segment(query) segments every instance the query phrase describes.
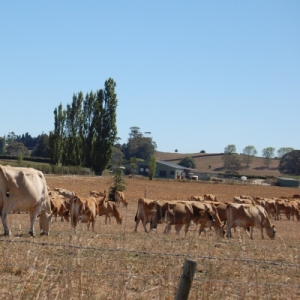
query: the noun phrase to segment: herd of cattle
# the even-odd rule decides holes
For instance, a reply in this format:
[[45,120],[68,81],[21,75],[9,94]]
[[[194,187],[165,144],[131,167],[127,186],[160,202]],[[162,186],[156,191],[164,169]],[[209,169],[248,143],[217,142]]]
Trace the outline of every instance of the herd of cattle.
[[[189,199],[181,201],[177,200],[171,201],[140,198],[137,204],[137,211],[135,217],[135,228],[133,232],[137,232],[138,224],[142,222],[145,232],[156,231],[159,224],[165,224],[164,233],[169,233],[173,225],[178,235],[184,225],[186,234],[192,226],[199,226],[198,233],[205,232],[206,228],[213,228],[218,237],[232,237],[231,230],[241,226],[253,239],[253,227],[260,229],[261,237],[264,238],[264,229],[270,239],[275,239],[275,227],[269,219],[280,220],[282,213],[289,219],[295,219],[299,221],[300,195],[295,195],[289,198],[284,197],[273,199],[264,199],[257,197],[243,196],[235,197],[231,203],[219,202],[214,195],[206,194],[202,196],[193,196]],[[121,224],[123,218],[119,208],[127,208],[128,203],[123,192],[117,191],[114,196],[115,201],[109,201],[105,192],[90,191],[90,197],[81,197],[73,191],[69,191],[63,188],[57,188],[50,190],[47,185],[43,173],[31,168],[17,168],[0,165],[0,205],[1,217],[4,229],[4,235],[11,235],[7,222],[7,214],[13,211],[28,211],[30,218],[30,227],[29,234],[34,236],[34,221],[39,218],[41,234],[49,235],[50,223],[60,217],[62,221],[70,221],[72,227],[75,231],[79,222],[86,223],[89,230],[91,224],[94,231],[97,216],[105,216],[105,223],[111,222],[111,217],[115,218],[117,223]],[[149,231],[146,227],[150,223]]]

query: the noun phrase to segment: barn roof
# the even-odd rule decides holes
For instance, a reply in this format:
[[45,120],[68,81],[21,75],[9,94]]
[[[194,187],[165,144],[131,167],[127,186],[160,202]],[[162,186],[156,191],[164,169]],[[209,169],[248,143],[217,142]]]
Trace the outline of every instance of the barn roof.
[[192,170],[190,171],[195,170],[190,168],[189,168],[178,165],[167,161],[156,161],[157,163],[168,166],[174,168],[184,170]]

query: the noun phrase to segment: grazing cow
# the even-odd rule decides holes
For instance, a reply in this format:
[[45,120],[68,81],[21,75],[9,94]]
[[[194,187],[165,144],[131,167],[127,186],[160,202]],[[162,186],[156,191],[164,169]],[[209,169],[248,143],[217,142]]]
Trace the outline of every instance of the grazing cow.
[[123,207],[127,207],[128,203],[125,198],[125,196],[124,192],[118,191],[116,191],[114,195],[115,201],[118,206],[120,206],[120,202],[121,203],[123,204]]
[[97,198],[102,197],[105,195],[106,195],[106,191],[104,189],[104,192],[97,191],[93,190],[93,192],[91,189],[90,194],[90,196],[93,197]]
[[201,221],[208,222],[214,222],[214,219],[210,213],[208,209],[203,210],[198,207],[193,205],[189,203],[178,203],[171,209],[169,206],[166,215],[166,222],[167,224],[165,228],[165,233],[169,233],[172,225],[175,225],[176,234],[179,234],[182,227],[185,225],[185,234],[187,234],[190,225],[192,221],[196,224]]
[[275,239],[275,226],[271,224],[267,213],[264,208],[259,205],[230,203],[227,207],[227,237],[232,237],[231,233],[231,229],[238,226],[243,228],[247,233],[253,240],[253,228],[256,227],[260,229],[261,233],[261,238],[264,239],[263,228],[265,228],[266,232],[270,239]]
[[213,203],[216,208],[216,210],[217,210],[220,221],[223,222],[224,226],[226,223],[227,217],[226,213],[227,211],[227,207],[228,203],[224,202],[215,202]]
[[74,191],[70,191],[63,188],[55,188],[54,191],[55,191],[60,195],[64,196],[66,198],[70,199],[74,196],[76,196],[76,193]]
[[104,196],[104,198],[99,201],[98,204],[98,215],[101,216],[105,215],[105,224],[107,224],[107,219],[109,219],[109,223],[111,223],[111,218],[109,217],[114,217],[116,220],[117,224],[122,224],[122,221],[123,217],[118,210],[115,203],[111,201],[106,201]]
[[59,195],[58,195],[54,197],[50,197],[51,209],[52,214],[56,223],[57,219],[57,215],[61,217],[61,221],[62,223],[65,219],[68,223],[69,221],[70,211],[68,207],[67,209],[67,203],[68,203],[63,196]]
[[[217,235],[217,236],[222,237],[224,237],[225,232],[224,225],[221,220],[218,213],[217,206],[214,204],[220,202],[212,202],[214,201],[208,202],[208,201],[203,203],[205,209],[208,209],[214,219],[214,222],[200,222],[199,235],[201,234],[205,227],[212,227],[214,228]],[[193,204],[199,206],[198,202]],[[220,205],[219,203],[218,206]]]
[[152,214],[150,222],[150,230],[155,230],[157,229],[157,225],[166,221],[165,219],[168,208],[171,209],[178,203],[185,203],[185,201],[178,201],[174,200],[172,201],[160,200],[156,200],[158,201],[154,201],[153,204]]
[[236,196],[234,197],[232,202],[234,203],[247,204],[254,204],[254,202],[253,198],[249,199],[250,198],[246,198],[246,196],[243,196],[241,197]]
[[4,229],[4,235],[12,235],[7,224],[7,216],[12,210],[21,211],[28,211],[30,218],[30,228],[29,233],[31,236],[35,236],[34,229],[34,224],[37,216],[40,216],[39,222],[40,224],[41,235],[48,235],[51,221],[51,207],[48,195],[46,180],[42,172],[32,168],[25,168],[6,166],[0,166],[0,206],[1,218]]
[[148,233],[146,226],[151,221],[152,213],[154,206],[154,200],[144,198],[140,198],[138,201],[138,205],[137,210],[135,217],[135,221],[136,223],[135,227],[134,232],[137,232],[137,228],[140,221],[142,221],[142,222],[144,229],[145,232]]
[[204,197],[202,196],[190,196],[192,197],[188,200],[191,201],[198,201],[203,202],[204,201]]
[[91,223],[92,225],[92,229],[94,232],[95,220],[97,212],[97,199],[92,197],[87,198],[83,198],[78,196],[74,196],[70,201],[70,206],[71,224],[72,228],[76,229],[78,222],[87,223],[87,227],[88,231]]
[[217,197],[215,195],[211,194],[204,194],[204,200],[213,201],[217,201]]
[[292,202],[292,201],[287,202],[283,201],[276,201],[275,203],[276,215],[276,219],[279,220],[280,216],[281,213],[285,214],[288,220],[292,216],[293,221],[295,215],[296,217],[299,222],[300,217],[299,216],[299,211],[297,206],[296,203]]
[[277,202],[273,199],[266,199],[265,202],[265,208],[267,212],[269,217],[274,217],[272,218],[276,219],[276,209],[275,202]]

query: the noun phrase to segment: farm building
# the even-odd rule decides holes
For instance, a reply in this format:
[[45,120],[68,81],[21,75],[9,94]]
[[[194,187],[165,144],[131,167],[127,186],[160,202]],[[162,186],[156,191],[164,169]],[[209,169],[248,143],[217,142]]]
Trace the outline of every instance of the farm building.
[[[211,178],[205,175],[196,173],[194,169],[184,167],[170,162],[164,161],[156,161],[156,167],[155,178],[178,179],[197,179],[208,180]],[[149,172],[148,162],[144,161],[145,162],[138,162],[137,164],[137,168],[135,174],[144,176],[148,176]],[[126,169],[125,173],[127,174],[131,174],[130,165],[126,165],[125,167]]]
[[288,187],[299,187],[299,180],[294,179],[292,178],[288,178],[278,177],[277,180],[276,184],[277,186]]

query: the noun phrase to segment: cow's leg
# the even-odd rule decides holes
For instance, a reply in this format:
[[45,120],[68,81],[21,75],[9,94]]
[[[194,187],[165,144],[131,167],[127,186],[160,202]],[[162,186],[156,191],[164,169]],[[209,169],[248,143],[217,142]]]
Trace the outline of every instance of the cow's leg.
[[77,223],[77,219],[74,215],[74,214],[71,213],[71,226],[75,231],[76,229]]
[[189,229],[190,225],[190,222],[187,222],[185,225],[185,234],[186,236]]
[[260,229],[261,234],[261,238],[264,239],[263,226],[261,226]]
[[35,211],[37,210],[30,210],[29,212],[30,222],[30,226],[29,233],[31,236],[35,236],[34,229],[34,224],[36,217]]
[[148,231],[146,227],[147,223],[147,221],[144,217],[143,224],[144,230],[147,234],[148,232]]
[[167,234],[170,232],[172,224],[170,223],[168,223],[165,228],[164,233]]
[[176,224],[175,226],[176,234],[179,235],[182,228],[184,224]]
[[137,232],[137,228],[140,221],[140,219],[138,216],[135,221],[136,223],[135,227],[134,232]]
[[229,238],[233,237],[232,236],[231,231],[232,224],[231,226],[230,221],[229,223],[227,219],[227,232],[226,236]]
[[11,233],[8,227],[7,222],[7,213],[5,213],[2,211],[1,217],[3,226],[4,228],[4,236],[10,236],[11,234]]

